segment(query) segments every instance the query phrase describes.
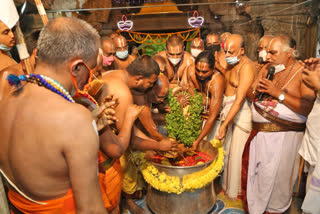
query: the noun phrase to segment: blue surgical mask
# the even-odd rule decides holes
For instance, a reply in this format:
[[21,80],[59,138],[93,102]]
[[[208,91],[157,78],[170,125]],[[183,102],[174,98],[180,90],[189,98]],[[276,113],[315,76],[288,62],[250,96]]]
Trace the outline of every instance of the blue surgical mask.
[[234,65],[237,64],[240,60],[239,58],[238,60],[238,54],[239,54],[241,49],[239,49],[239,51],[237,55],[237,56],[231,57],[227,57],[225,58],[226,62],[230,65]]
[[0,44],[0,50],[2,50],[7,52],[11,50],[11,47],[9,47],[3,44]]
[[118,57],[120,59],[126,59],[128,55],[128,50],[123,50],[125,51],[116,51],[116,57]]

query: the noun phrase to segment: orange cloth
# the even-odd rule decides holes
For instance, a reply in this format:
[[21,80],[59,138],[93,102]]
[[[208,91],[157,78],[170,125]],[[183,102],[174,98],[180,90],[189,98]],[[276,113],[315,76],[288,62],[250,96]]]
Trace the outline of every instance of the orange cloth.
[[[120,163],[119,159],[116,159],[113,164],[110,168],[106,169],[104,173],[99,173],[100,188],[101,190],[105,208],[110,212],[116,208],[118,207],[120,199],[122,186],[122,172]],[[105,156],[99,152],[99,162],[104,161],[105,161]]]
[[[49,200],[45,201],[39,201],[37,202],[46,203],[45,205],[38,204],[31,201],[27,199],[20,194],[14,191],[10,188],[9,189],[8,196],[10,201],[17,209],[26,214],[76,214],[75,204],[74,201],[73,194],[71,189],[68,191],[66,195],[58,199]],[[13,213],[12,210],[11,213]]]

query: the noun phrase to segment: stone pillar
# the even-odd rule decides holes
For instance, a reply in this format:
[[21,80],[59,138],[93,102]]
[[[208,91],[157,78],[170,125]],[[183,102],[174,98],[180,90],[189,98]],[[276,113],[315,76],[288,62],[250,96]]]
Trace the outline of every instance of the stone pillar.
[[7,201],[6,195],[3,184],[1,175],[0,177],[0,213],[3,214],[9,214],[8,202]]

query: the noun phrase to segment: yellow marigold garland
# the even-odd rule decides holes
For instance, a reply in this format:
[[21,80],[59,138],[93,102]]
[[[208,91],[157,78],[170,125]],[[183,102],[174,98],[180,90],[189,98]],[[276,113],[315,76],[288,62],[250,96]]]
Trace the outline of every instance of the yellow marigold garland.
[[218,140],[215,139],[210,142],[214,147],[218,148],[218,155],[217,159],[212,162],[208,167],[203,170],[188,175],[184,175],[181,182],[179,177],[175,176],[167,176],[164,172],[160,172],[156,167],[145,159],[144,153],[140,153],[136,155],[137,164],[139,165],[143,176],[147,183],[148,183],[154,188],[160,191],[170,193],[180,194],[185,191],[192,191],[203,187],[207,185],[211,182],[218,176],[224,164],[224,153],[223,144]]

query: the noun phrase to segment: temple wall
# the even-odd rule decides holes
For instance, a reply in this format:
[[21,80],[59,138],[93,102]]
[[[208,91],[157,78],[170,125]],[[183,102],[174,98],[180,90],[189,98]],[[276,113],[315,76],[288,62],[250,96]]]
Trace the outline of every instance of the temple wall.
[[[233,4],[221,4],[222,0],[200,0],[199,2],[219,3],[208,6],[182,7],[178,8],[184,12],[190,11],[192,9],[197,9],[206,21],[205,28],[220,33],[226,31],[243,35],[245,39],[246,49],[247,55],[252,59],[256,59],[256,50],[257,44],[261,36],[266,34],[275,35],[282,33],[288,34],[296,40],[297,44],[297,48],[301,54],[302,58],[310,57],[315,55],[316,43],[317,26],[314,14],[317,7],[315,0],[307,6],[301,5],[297,7],[292,7],[303,0],[284,0],[271,4],[264,0],[260,0],[261,3],[250,3],[251,0],[245,5],[240,7]],[[59,16],[73,16],[85,19],[89,22],[103,35],[107,34],[116,29],[116,24],[117,19],[121,14],[136,13],[140,11],[136,9],[129,10],[109,10],[72,13],[68,13],[58,14],[48,13],[48,18],[53,18]],[[47,10],[71,9],[78,8],[108,8],[114,6],[126,6],[123,2],[117,5],[115,0],[42,0]],[[28,25],[28,29],[40,29],[42,26],[42,22],[35,9],[35,14],[29,14],[27,23],[22,22],[23,24]],[[144,21],[150,25],[157,26],[157,20],[155,15],[152,20],[147,16]],[[15,0],[17,5],[23,4],[24,0]],[[234,2],[234,0],[225,0],[222,2]],[[291,7],[289,10],[283,10],[288,7]],[[28,0],[30,3],[34,0]],[[183,3],[189,2],[184,0]],[[284,11],[276,13],[280,10]],[[166,30],[162,28],[158,30]]]

